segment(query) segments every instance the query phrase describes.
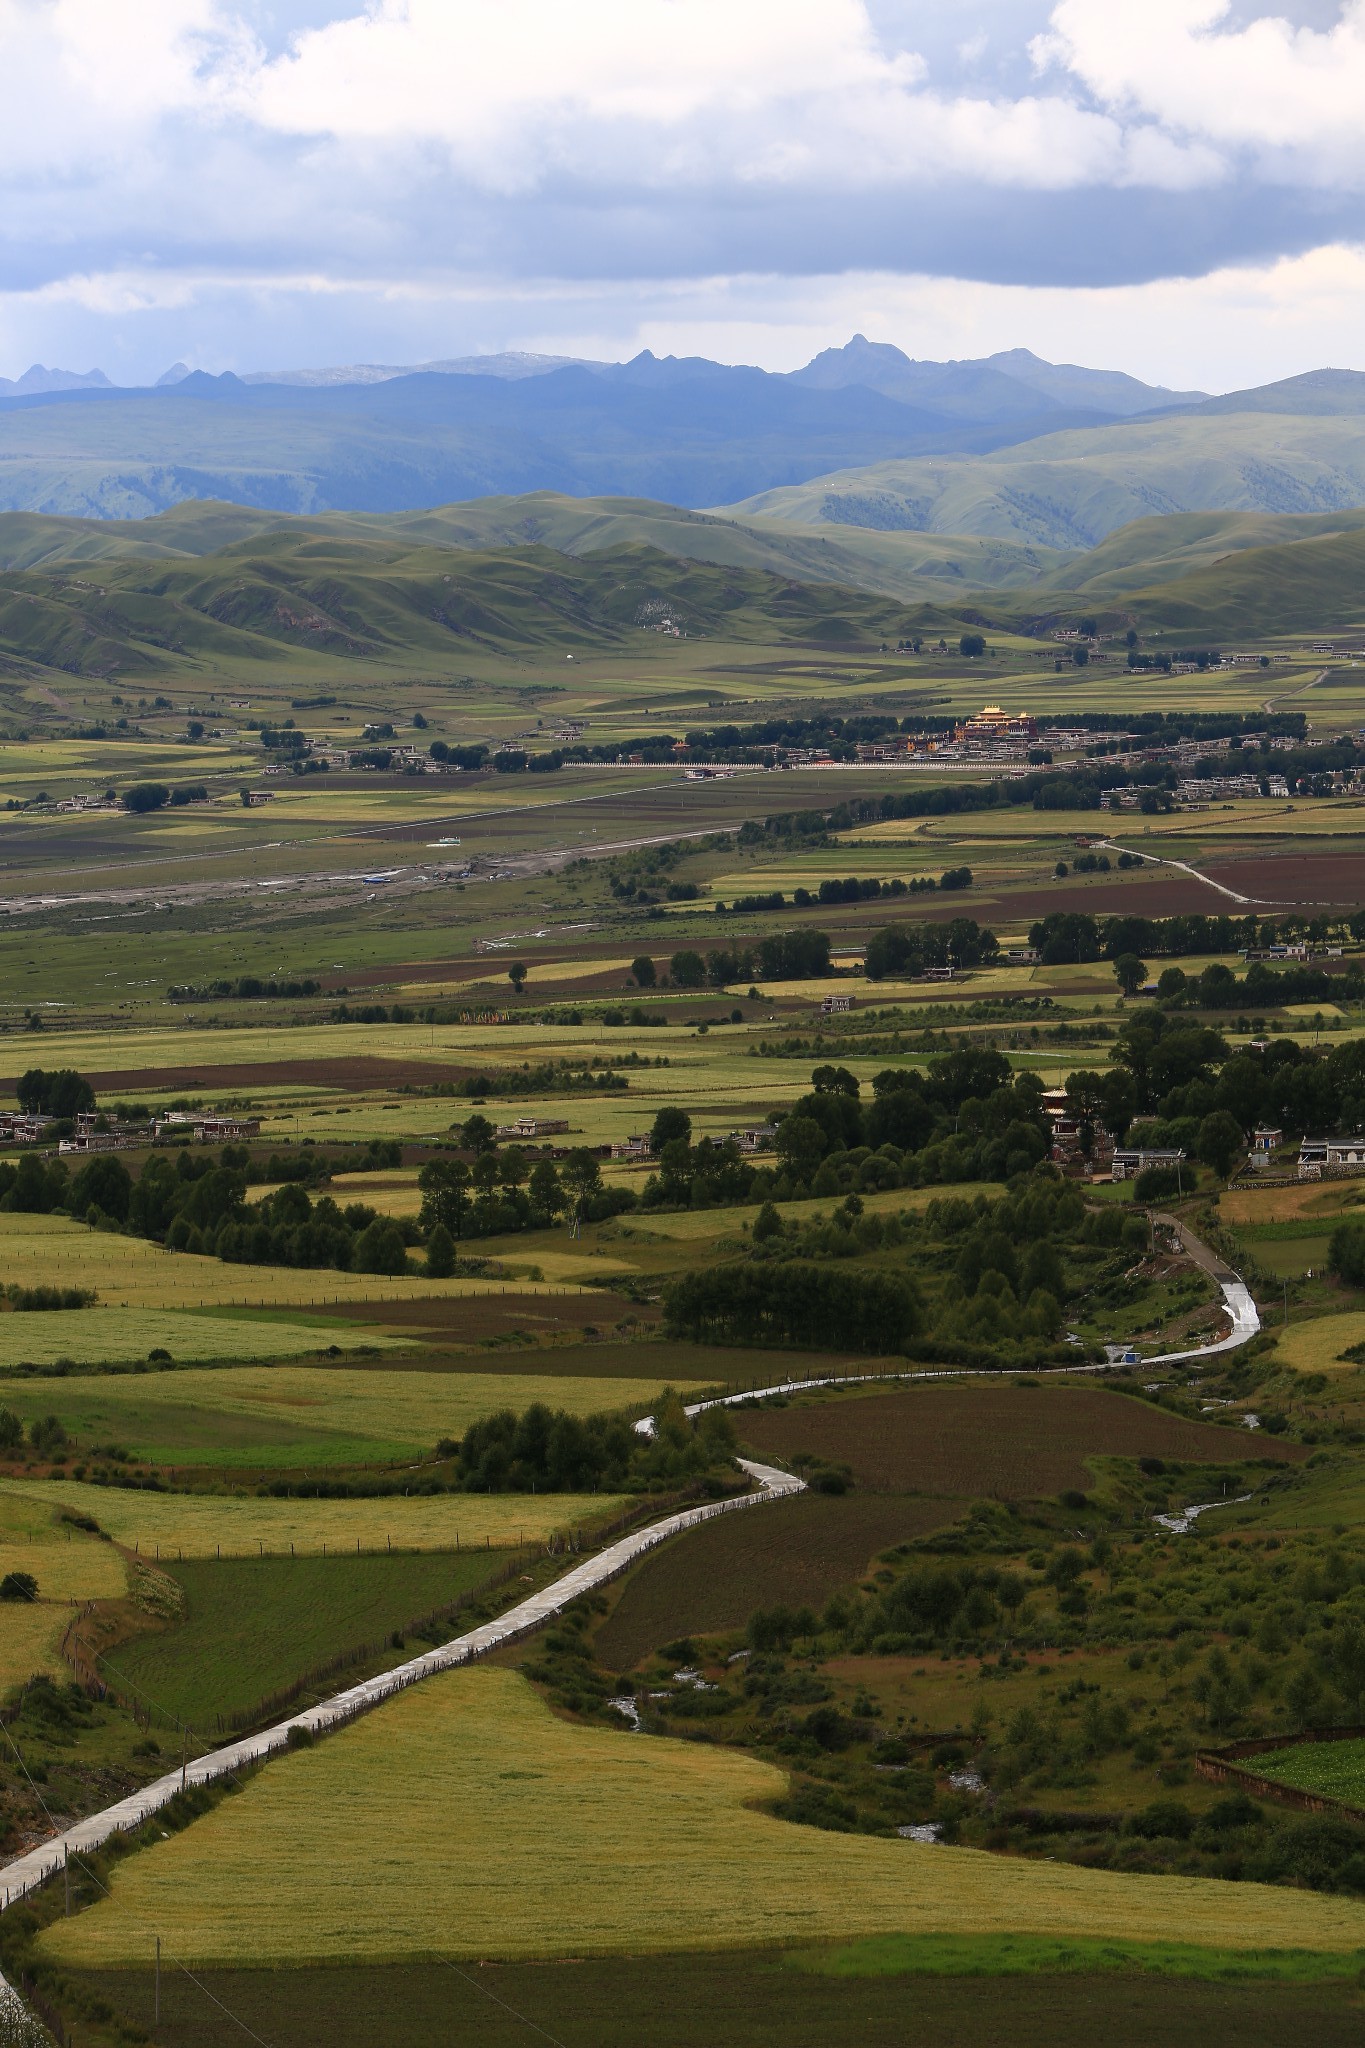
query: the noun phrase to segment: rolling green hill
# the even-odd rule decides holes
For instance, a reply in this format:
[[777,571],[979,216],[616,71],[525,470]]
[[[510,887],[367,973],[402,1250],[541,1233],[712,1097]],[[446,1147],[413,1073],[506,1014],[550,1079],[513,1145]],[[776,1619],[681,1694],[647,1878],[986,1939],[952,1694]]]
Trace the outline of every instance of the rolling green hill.
[[1336,514],[1365,503],[1365,417],[1356,412],[1315,413],[1216,412],[1202,406],[1194,412],[1051,435],[982,455],[925,456],[885,462],[762,493],[719,510],[732,518],[775,520],[827,530],[853,528],[983,536],[1059,550],[1092,549],[1122,526],[1154,516],[1216,510],[1279,514]]
[[385,514],[286,515],[204,500],[186,501],[156,516],[135,520],[78,519],[24,512],[0,513],[0,572],[119,560],[186,560],[268,534],[287,548],[317,540],[484,550],[541,546],[578,558],[627,545],[644,544],[679,559],[793,575],[806,580],[833,582],[910,601],[951,599],[955,592],[1030,583],[1047,572],[1059,573],[1069,559],[1051,550],[983,537],[859,530],[818,533],[769,521],[735,521],[643,499],[575,498],[544,491],[520,497],[492,497],[426,511]]
[[1365,527],[1365,507],[1327,514],[1279,514],[1224,512],[1174,514],[1135,521],[1115,531],[1087,554],[1070,557],[1031,586],[1031,594],[1066,591],[1089,599],[1123,597],[1135,588],[1174,580],[1208,569],[1247,550],[1271,548],[1328,537]]
[[328,535],[300,526],[251,536],[199,558],[111,560],[81,567],[0,575],[0,661],[12,671],[49,669],[89,676],[213,673],[282,656],[444,662],[468,651],[529,652],[552,647],[572,651],[619,643],[670,623],[689,635],[807,646],[866,646],[900,638],[915,622],[896,601],[831,583],[803,583],[767,570],[689,563],[637,542],[579,560],[541,545],[482,552],[376,539],[366,534]]
[[1246,550],[1172,581],[1130,590],[1122,600],[1123,609],[1146,631],[1157,627],[1197,635],[1204,640],[1245,642],[1256,635],[1341,629],[1365,623],[1365,522],[1355,530],[1320,538]]

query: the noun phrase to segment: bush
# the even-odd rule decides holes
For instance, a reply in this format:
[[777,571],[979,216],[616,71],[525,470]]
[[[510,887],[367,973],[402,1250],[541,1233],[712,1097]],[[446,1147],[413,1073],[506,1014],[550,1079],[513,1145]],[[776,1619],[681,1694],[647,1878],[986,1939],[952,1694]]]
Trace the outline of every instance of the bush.
[[29,1434],[30,1443],[40,1455],[50,1457],[67,1447],[69,1439],[64,1427],[55,1413],[36,1420],[30,1425]]
[[0,1450],[11,1450],[16,1448],[23,1442],[23,1428],[22,1423],[18,1415],[8,1408],[0,1408]]

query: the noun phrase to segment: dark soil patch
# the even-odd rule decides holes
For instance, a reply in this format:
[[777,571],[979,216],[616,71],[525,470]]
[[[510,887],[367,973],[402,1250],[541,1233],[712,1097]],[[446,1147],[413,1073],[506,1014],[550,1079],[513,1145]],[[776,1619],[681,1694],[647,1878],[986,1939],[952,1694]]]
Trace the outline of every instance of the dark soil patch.
[[961,1504],[881,1495],[830,1496],[808,1493],[715,1519],[661,1547],[632,1572],[610,1617],[596,1635],[596,1655],[610,1669],[628,1670],[661,1645],[677,1637],[742,1627],[754,1609],[779,1604],[820,1608],[834,1592],[859,1580],[879,1551],[910,1538],[925,1535],[955,1519]]
[[1365,852],[1340,852],[1288,853],[1233,860],[1209,867],[1209,872],[1225,885],[1251,897],[1269,898],[1288,904],[1327,904],[1356,907],[1365,904]]
[[[339,1306],[332,1314],[343,1323],[363,1322],[397,1330],[428,1332],[435,1343],[461,1346],[482,1344],[490,1339],[523,1333],[536,1342],[548,1342],[567,1336],[582,1337],[589,1329],[616,1336],[620,1324],[631,1318],[646,1333],[658,1324],[662,1312],[658,1304],[640,1304],[601,1290],[579,1294],[543,1295],[509,1293],[426,1298]],[[487,1370],[487,1360],[478,1361],[478,1370]]]
[[1095,1456],[1159,1456],[1167,1460],[1206,1463],[1240,1462],[1251,1456],[1299,1463],[1310,1454],[1304,1447],[1179,1418],[1139,1400],[1095,1388],[958,1383],[864,1395],[833,1395],[789,1407],[748,1410],[739,1417],[740,1437],[761,1456],[815,1453],[851,1466],[859,1485],[881,1491],[964,1497],[1034,1498],[1089,1484],[1084,1459]]
[[[434,1086],[440,1082],[458,1081],[479,1070],[470,1067],[442,1065],[406,1060],[387,1060],[375,1055],[333,1059],[269,1061],[257,1063],[203,1063],[190,1066],[91,1071],[86,1076],[98,1094],[180,1091],[246,1092],[268,1086],[289,1085],[332,1088],[349,1092],[387,1091],[403,1086]],[[18,1077],[0,1081],[0,1093],[14,1094]]]
[[[578,2048],[715,2048],[719,2042],[751,2048],[903,2048],[911,2041],[943,2048],[1051,2048],[1101,2031],[1107,2048],[1276,2048],[1296,2040],[1324,2048],[1359,2048],[1359,1995],[1347,1984],[1305,1988],[1252,1983],[1215,1984],[1133,1975],[934,1979],[918,1977],[842,1980],[789,1969],[773,1953],[730,1953],[512,1966],[426,1964],[273,1970],[163,1970],[157,2042],[164,2048],[240,2048],[245,2027],[274,2048],[412,2048],[417,2041],[447,2048],[523,2048],[536,2034]],[[153,2024],[153,1973],[142,1971],[64,1972],[78,1990],[109,2001],[120,2016],[150,2036]],[[77,2020],[77,2038],[94,2036]]]

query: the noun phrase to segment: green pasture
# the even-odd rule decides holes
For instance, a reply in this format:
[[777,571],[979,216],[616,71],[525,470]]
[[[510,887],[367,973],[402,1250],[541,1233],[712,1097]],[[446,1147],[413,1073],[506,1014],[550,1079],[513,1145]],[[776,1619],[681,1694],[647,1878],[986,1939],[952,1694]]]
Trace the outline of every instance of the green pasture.
[[[181,1588],[184,1612],[162,1632],[140,1636],[114,1650],[103,1666],[118,1690],[194,1728],[206,1741],[214,1736],[217,1717],[247,1712],[338,1654],[370,1644],[393,1655],[392,1635],[479,1588],[504,1558],[470,1550],[459,1553],[241,1558],[161,1563],[159,1569]],[[458,1631],[458,1621],[444,1625],[442,1640]],[[330,1690],[348,1682],[340,1673],[330,1680]]]
[[313,1353],[335,1346],[343,1351],[400,1349],[409,1339],[381,1332],[349,1330],[343,1325],[215,1314],[203,1311],[100,1306],[49,1313],[0,1314],[0,1374],[24,1366],[49,1367],[64,1359],[78,1366],[144,1363],[155,1349],[165,1350],[177,1364],[217,1364],[281,1359]]

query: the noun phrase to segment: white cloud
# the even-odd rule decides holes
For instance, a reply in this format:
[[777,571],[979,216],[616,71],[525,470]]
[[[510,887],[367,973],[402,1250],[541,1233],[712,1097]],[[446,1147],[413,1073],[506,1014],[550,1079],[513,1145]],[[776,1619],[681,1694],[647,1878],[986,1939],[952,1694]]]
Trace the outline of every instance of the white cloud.
[[1269,13],[1238,27],[1226,27],[1231,0],[1145,0],[1140,9],[1106,0],[1059,0],[1048,33],[1033,44],[1038,63],[1062,66],[1117,117],[1142,116],[1159,122],[1170,133],[1199,138],[1230,152],[1249,153],[1280,178],[1358,179],[1365,170],[1365,0],[1345,0],[1339,20],[1326,30],[1297,25]]

